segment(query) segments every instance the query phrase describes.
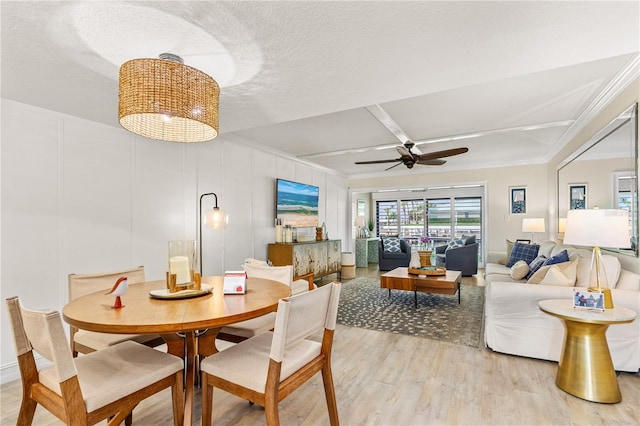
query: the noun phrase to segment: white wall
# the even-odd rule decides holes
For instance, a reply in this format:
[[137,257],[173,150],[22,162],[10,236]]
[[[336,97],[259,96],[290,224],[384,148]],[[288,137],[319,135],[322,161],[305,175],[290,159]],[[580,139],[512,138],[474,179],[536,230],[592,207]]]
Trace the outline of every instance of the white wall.
[[[198,204],[200,193],[217,193],[219,206],[229,212],[230,224],[223,232],[203,228],[203,272],[208,275],[220,274],[227,269],[237,269],[246,257],[266,258],[267,244],[274,241],[275,179],[282,178],[320,186],[320,223],[325,222],[330,238],[346,238],[348,198],[345,178],[231,137],[221,136],[210,143],[184,144],[155,141],[139,137],[121,129],[2,99],[1,110],[1,228],[0,291],[2,298],[18,295],[29,308],[61,310],[67,299],[67,274],[88,273],[145,265],[147,279],[163,279],[167,266],[167,241],[178,239],[197,239]],[[0,309],[2,382],[16,378],[14,347],[3,302]],[[203,211],[214,207],[214,196],[203,198]]]

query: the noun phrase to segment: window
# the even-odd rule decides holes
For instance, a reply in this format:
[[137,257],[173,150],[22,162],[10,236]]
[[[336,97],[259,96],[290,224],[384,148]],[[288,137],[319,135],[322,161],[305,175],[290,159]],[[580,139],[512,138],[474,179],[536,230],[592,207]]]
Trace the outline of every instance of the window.
[[451,198],[443,198],[441,199],[428,199],[428,205],[427,234],[432,242],[435,246],[448,242],[451,238]]
[[446,244],[454,237],[459,238],[465,235],[476,235],[476,239],[480,245],[479,250],[479,262],[482,263],[482,216],[483,201],[481,196],[454,196],[442,196],[444,197],[386,200],[376,200],[376,216],[378,236],[398,236],[406,240],[413,246],[419,245],[421,237],[428,236],[430,243],[434,246]]
[[424,235],[424,230],[425,204],[423,199],[419,199],[415,200],[404,200],[400,201],[400,231],[399,236],[407,241],[412,245],[417,245],[420,241],[420,237]]
[[399,236],[398,215],[398,201],[394,200],[395,201],[376,201],[376,227],[378,236]]

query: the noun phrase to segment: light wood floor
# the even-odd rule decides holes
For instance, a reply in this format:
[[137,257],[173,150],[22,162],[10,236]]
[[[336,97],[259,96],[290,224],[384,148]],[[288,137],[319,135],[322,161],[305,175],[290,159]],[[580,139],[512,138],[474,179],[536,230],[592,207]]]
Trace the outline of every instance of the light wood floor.
[[[483,347],[477,348],[456,345],[419,338],[354,328],[338,325],[335,335],[333,357],[333,371],[341,425],[601,425],[605,424],[640,425],[640,374],[621,373],[618,378],[623,398],[621,403],[612,405],[591,403],[569,395],[555,386],[556,363],[495,353]],[[326,425],[328,418],[321,378],[318,374],[280,404],[281,424],[286,425]],[[214,394],[214,423],[220,425],[263,425],[265,421],[263,409],[217,389]],[[134,412],[134,425],[171,425],[170,391],[166,391],[142,403]],[[1,425],[15,425],[21,394],[20,382],[13,382],[1,386]],[[34,425],[60,425],[59,421],[38,406]],[[377,266],[356,269],[358,275],[378,276]],[[481,278],[464,278],[464,284],[483,285]],[[196,397],[195,424],[200,422],[199,391]]]

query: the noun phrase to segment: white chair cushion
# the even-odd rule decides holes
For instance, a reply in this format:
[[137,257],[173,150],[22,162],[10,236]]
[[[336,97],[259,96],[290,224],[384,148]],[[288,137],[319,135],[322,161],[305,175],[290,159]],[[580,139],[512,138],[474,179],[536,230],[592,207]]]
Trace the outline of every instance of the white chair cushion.
[[115,334],[92,332],[84,330],[78,330],[74,336],[74,341],[79,344],[98,350],[129,340],[135,341],[139,343],[144,343],[153,340],[160,336],[156,335],[143,335],[121,334]]
[[[247,340],[216,354],[206,358],[201,364],[201,369],[207,373],[261,393],[265,392],[266,381],[273,335],[271,331]],[[320,354],[321,350],[321,343],[303,339],[287,347],[281,370],[280,381],[284,380]]]
[[[170,375],[183,370],[183,362],[180,358],[145,346],[131,341],[127,341],[74,359],[78,374],[78,378],[84,399],[87,411],[90,412],[126,396]],[[61,394],[59,384],[56,379],[55,367],[50,367],[39,371],[39,377],[41,383],[56,393]]]
[[220,332],[242,337],[249,338],[261,334],[274,328],[275,324],[276,312],[272,312],[259,317],[235,323],[231,325],[223,327]]

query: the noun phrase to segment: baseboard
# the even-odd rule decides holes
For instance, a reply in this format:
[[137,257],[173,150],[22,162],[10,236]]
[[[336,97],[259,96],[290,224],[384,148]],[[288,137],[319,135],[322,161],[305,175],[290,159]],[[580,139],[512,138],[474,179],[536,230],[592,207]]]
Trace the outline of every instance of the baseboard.
[[[19,367],[17,361],[10,363],[0,366],[0,384],[4,385],[5,384],[16,380],[20,380],[20,374]],[[46,359],[39,355],[34,357],[39,370],[45,368],[52,366],[53,364]]]

